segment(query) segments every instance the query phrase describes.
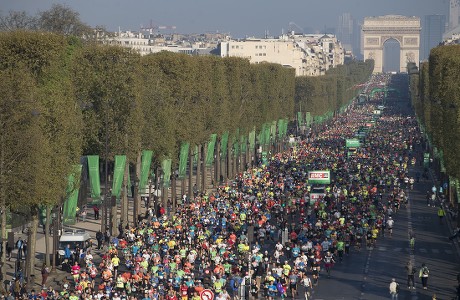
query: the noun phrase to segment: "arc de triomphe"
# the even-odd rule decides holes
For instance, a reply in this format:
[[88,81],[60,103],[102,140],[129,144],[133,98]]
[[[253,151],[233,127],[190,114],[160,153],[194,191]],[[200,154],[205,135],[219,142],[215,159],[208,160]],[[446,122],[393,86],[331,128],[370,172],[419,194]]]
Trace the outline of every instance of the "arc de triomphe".
[[383,71],[383,51],[384,43],[390,39],[394,39],[399,42],[400,48],[400,72],[406,72],[407,62],[415,62],[418,67],[419,63],[420,33],[420,17],[409,17],[398,15],[385,15],[387,16],[370,17],[366,17],[362,26],[364,59],[374,59],[375,63],[374,69],[374,73],[379,73]]

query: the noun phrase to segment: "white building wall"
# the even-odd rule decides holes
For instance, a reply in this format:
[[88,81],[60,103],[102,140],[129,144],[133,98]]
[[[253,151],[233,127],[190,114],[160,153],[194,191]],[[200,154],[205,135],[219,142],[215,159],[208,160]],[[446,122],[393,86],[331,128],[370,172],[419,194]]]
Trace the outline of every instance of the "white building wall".
[[315,36],[283,36],[278,39],[247,39],[239,41],[227,41],[221,43],[221,56],[225,58],[229,56],[247,58],[252,63],[258,63],[267,62],[280,64],[286,67],[290,67],[294,68],[296,72],[296,76],[310,76],[323,75],[325,71],[338,65],[344,63],[344,51],[342,47],[335,37],[331,36],[326,36],[319,35]]

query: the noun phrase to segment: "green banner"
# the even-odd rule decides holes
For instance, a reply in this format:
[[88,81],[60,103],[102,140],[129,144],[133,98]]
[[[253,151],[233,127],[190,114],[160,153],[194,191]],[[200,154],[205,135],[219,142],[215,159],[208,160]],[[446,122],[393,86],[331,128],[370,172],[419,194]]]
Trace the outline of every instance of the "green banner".
[[90,181],[91,197],[94,203],[95,202],[100,202],[101,192],[100,180],[99,165],[99,156],[97,155],[89,155],[91,156],[87,156],[88,163],[89,177]]
[[152,161],[153,151],[149,150],[143,150],[142,152],[141,165],[141,171],[139,185],[139,192],[145,194],[149,192],[145,190],[148,189],[148,179],[150,172],[151,163]]
[[208,143],[207,151],[206,156],[206,160],[205,162],[207,167],[213,166],[212,165],[214,161],[214,157],[215,147],[216,142],[217,134],[211,134],[210,139]]
[[278,139],[280,139],[284,136],[283,135],[284,119],[279,119],[278,122]]
[[240,145],[241,153],[245,154],[247,151],[247,139],[246,135],[241,135],[240,138]]
[[166,187],[170,187],[171,167],[172,160],[170,159],[164,159],[161,164],[161,165],[163,172],[163,186]]
[[227,157],[227,153],[228,141],[229,133],[227,130],[226,132],[222,134],[220,144],[221,142],[220,151],[220,156],[221,158],[225,158]]
[[255,140],[256,136],[255,129],[253,129],[250,133],[249,131],[248,139],[249,145],[249,149],[252,153],[255,149]]
[[124,155],[116,155],[115,157],[114,174],[112,186],[112,196],[115,196],[117,200],[120,200],[121,191],[126,163],[126,156]]
[[46,205],[40,204],[39,207],[39,220],[40,224],[44,227],[46,223]]
[[180,179],[184,179],[186,175],[187,164],[188,160],[190,144],[189,142],[183,142],[181,143],[180,154],[179,167],[178,174],[178,178]]
[[298,125],[299,127],[303,125],[304,121],[303,120],[303,113],[301,112],[297,112],[297,119]]
[[288,125],[289,121],[288,119],[284,119],[283,126],[283,132],[282,130],[283,134],[283,136],[284,138],[287,134]]
[[63,225],[70,225],[75,224],[76,212],[77,205],[78,201],[78,196],[82,166],[83,165],[75,165],[74,170],[68,177],[68,181],[66,193],[67,196],[64,202],[63,209],[63,220],[62,218]]
[[310,112],[306,112],[305,117],[306,126],[309,127],[310,127],[311,123],[311,114]]
[[266,123],[264,129],[264,145],[269,145],[270,143],[270,139],[271,125],[270,123]]

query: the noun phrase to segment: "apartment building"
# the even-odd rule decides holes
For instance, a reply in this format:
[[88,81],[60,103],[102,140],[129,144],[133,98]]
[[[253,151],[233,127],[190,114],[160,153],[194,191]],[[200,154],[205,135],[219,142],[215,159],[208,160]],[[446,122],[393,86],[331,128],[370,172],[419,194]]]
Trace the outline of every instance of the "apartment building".
[[275,63],[295,69],[296,76],[314,76],[323,75],[327,70],[343,63],[345,52],[340,43],[334,35],[303,35],[291,34],[289,35],[284,35],[278,38],[265,38],[263,39],[249,38],[241,40],[234,40],[222,41],[220,44],[220,53],[221,57],[226,57],[233,56],[247,58],[250,62],[255,64],[264,62]]

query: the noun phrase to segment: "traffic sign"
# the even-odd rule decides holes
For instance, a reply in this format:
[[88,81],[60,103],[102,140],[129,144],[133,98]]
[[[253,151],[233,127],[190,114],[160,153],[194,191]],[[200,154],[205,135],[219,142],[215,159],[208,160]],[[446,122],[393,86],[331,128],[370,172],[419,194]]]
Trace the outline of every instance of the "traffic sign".
[[208,289],[205,289],[200,292],[200,299],[203,300],[213,300],[214,298],[214,294],[212,290]]

